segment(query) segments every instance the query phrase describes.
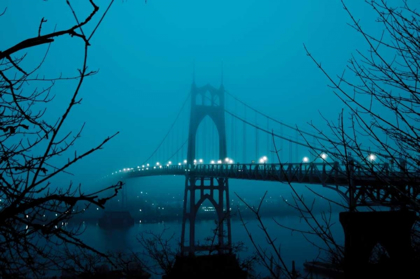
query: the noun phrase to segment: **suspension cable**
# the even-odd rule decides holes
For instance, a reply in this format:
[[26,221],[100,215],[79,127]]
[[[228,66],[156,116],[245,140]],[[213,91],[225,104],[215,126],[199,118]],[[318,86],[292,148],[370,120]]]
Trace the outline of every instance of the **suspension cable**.
[[190,97],[191,93],[189,93],[176,117],[174,121],[170,127],[168,131],[164,137],[156,148],[152,153],[143,163],[144,164],[148,162],[153,155],[157,152],[164,142],[172,130],[175,125],[185,106],[187,102]]

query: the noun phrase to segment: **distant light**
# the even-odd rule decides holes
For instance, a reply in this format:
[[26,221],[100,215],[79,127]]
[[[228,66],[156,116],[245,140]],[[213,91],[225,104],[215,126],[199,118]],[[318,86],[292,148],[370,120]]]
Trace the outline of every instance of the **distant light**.
[[137,166],[137,168],[140,168],[140,166]]
[[181,166],[181,163],[178,163],[179,166]]
[[217,163],[220,164],[222,163],[222,160],[218,160]]
[[155,169],[156,169],[156,166],[152,167]]
[[303,162],[307,163],[308,161],[309,163],[309,158],[308,157],[304,157],[303,160]]
[[162,166],[159,166],[159,168],[162,168]]
[[266,163],[268,159],[267,156],[264,156],[260,158],[259,161],[261,163]]
[[149,164],[147,162],[147,167],[149,167]]
[[377,158],[378,157],[374,154],[370,154],[369,156],[369,160],[371,161],[375,161]]
[[170,165],[173,163],[170,161],[167,163]]
[[321,153],[320,157],[324,160],[327,159],[328,155],[325,153]]
[[213,160],[212,159],[210,163],[212,164],[215,164],[215,161]]
[[231,159],[229,161],[230,164],[233,164],[234,161]]
[[199,159],[199,163],[203,163],[203,159]]
[[142,169],[143,168],[146,166],[142,165]]
[[187,162],[187,160],[184,160],[183,163],[186,164]]
[[169,163],[165,166],[169,167],[170,164]]
[[155,164],[159,166],[161,164],[158,162]]
[[229,162],[229,158],[225,158],[225,161],[228,162]]

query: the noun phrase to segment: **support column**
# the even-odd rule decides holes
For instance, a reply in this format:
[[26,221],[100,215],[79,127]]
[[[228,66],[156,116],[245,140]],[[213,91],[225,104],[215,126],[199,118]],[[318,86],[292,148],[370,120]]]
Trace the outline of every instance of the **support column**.
[[[197,252],[202,251],[216,251],[220,254],[231,253],[231,237],[230,214],[229,208],[223,206],[229,206],[228,196],[228,178],[198,177],[191,175],[186,175],[186,185],[184,197],[184,209],[181,240],[181,253],[184,255],[193,255]],[[205,200],[209,200],[215,208],[218,220],[216,236],[214,236],[215,242],[207,245],[197,246],[195,239],[195,223],[197,214],[200,209],[201,205]],[[187,229],[187,221],[189,225],[189,229]]]

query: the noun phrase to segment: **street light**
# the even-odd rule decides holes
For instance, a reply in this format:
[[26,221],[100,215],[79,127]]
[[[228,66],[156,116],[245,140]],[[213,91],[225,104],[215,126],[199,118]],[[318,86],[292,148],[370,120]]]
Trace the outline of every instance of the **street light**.
[[375,161],[377,158],[378,157],[374,154],[370,154],[368,158],[371,162]]
[[187,160],[184,160],[183,163],[186,164],[187,162]]
[[264,163],[266,163],[268,159],[267,156],[264,156],[260,158],[259,161],[261,164]]
[[323,160],[326,160],[328,156],[326,153],[321,153],[320,156]]
[[212,159],[210,163],[212,164],[215,164],[215,161],[213,160]]
[[303,160],[304,164],[305,163],[309,162],[309,158],[308,157],[304,157]]
[[199,163],[203,163],[203,159],[199,159]]

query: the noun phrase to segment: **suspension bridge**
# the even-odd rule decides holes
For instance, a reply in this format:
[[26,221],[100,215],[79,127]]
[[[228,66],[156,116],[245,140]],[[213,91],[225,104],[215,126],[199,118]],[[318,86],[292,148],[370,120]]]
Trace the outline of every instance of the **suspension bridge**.
[[358,149],[366,159],[361,162],[354,161],[346,150],[345,143],[328,138],[321,133],[310,133],[276,119],[247,104],[225,89],[223,84],[218,88],[208,85],[198,87],[193,80],[191,90],[166,134],[148,158],[138,165],[116,171],[111,174],[121,179],[149,176],[172,175],[184,175],[185,179],[181,249],[183,254],[193,254],[199,251],[208,251],[210,247],[195,245],[195,219],[200,206],[205,200],[209,200],[215,208],[218,218],[217,241],[216,250],[222,253],[231,251],[231,233],[229,211],[229,179],[240,179],[297,183],[318,184],[336,191],[344,198],[350,211],[355,211],[356,207],[380,205],[394,208],[401,205],[401,199],[418,199],[420,191],[418,174],[413,173],[408,180],[409,166],[402,160],[397,162],[390,160],[390,155]]

